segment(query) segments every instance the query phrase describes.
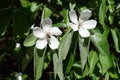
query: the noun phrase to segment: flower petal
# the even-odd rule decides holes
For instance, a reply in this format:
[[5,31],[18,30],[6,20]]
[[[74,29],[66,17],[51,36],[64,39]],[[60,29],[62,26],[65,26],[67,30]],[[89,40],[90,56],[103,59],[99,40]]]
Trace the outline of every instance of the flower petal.
[[42,23],[42,27],[44,31],[49,32],[49,31],[52,26],[52,20],[48,18],[44,19]]
[[45,39],[38,39],[36,42],[36,48],[40,49],[44,49],[45,48],[47,44],[47,40]]
[[34,27],[33,30],[33,35],[37,37],[38,38],[43,39],[41,38],[45,38],[46,35],[43,31],[43,30],[38,27]]
[[79,31],[79,33],[81,37],[85,37],[85,38],[90,36],[90,34],[88,30],[83,28],[80,28]]
[[86,29],[92,29],[96,27],[97,23],[97,21],[93,20],[90,20],[86,21],[82,23],[82,27]]
[[54,35],[57,36],[62,34],[62,31],[57,27],[52,27],[50,30],[50,35]]
[[78,23],[76,12],[73,10],[69,12],[69,16],[71,21],[76,24]]
[[60,43],[59,43],[58,39],[53,36],[52,35],[49,41],[49,47],[54,50],[55,49],[57,49],[58,48]]
[[85,20],[85,21],[89,19],[91,17],[92,13],[93,12],[88,9],[86,9],[82,12],[81,13],[79,19]]
[[70,27],[74,30],[72,31],[77,31],[78,29],[78,25],[77,24],[69,23]]
[[34,23],[31,27],[32,30],[35,26],[35,25]]

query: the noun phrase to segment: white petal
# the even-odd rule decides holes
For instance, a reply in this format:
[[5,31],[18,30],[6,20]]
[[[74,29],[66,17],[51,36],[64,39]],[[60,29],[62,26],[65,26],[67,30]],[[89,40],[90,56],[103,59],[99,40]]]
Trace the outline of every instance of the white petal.
[[90,36],[90,34],[88,30],[83,28],[80,28],[79,31],[79,33],[81,37],[85,37],[85,38]]
[[52,26],[52,20],[48,18],[44,19],[42,23],[42,27],[44,31],[49,32],[49,31]]
[[36,42],[36,48],[40,49],[44,49],[45,48],[47,44],[47,40],[45,39],[38,39]]
[[31,27],[32,30],[35,26],[35,25],[34,23]]
[[49,47],[54,50],[55,49],[57,49],[58,48],[60,43],[59,43],[58,39],[53,36],[52,35],[49,41]]
[[86,9],[82,12],[81,13],[79,19],[86,20],[87,20],[91,17],[92,13],[89,9]]
[[43,31],[43,30],[38,27],[34,27],[33,30],[33,35],[37,37],[38,38],[45,38],[46,35]]
[[97,23],[97,21],[93,20],[90,20],[86,21],[82,23],[82,27],[86,29],[92,29],[96,27]]
[[50,35],[54,35],[57,36],[62,34],[62,32],[58,27],[54,27],[50,29]]
[[20,43],[16,43],[16,48],[19,48],[20,47]]
[[76,24],[78,23],[76,12],[73,10],[69,12],[69,16],[71,21]]
[[20,74],[18,77],[18,80],[22,80],[22,76]]
[[77,24],[69,23],[70,27],[74,30],[72,31],[77,31],[78,29],[78,25]]

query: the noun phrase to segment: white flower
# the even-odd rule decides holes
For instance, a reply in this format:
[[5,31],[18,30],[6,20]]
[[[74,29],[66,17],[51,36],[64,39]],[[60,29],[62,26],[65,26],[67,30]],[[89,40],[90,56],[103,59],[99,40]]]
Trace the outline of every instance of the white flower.
[[19,48],[20,47],[20,43],[16,43],[16,48]]
[[75,11],[73,10],[69,12],[69,16],[72,23],[69,23],[70,27],[74,30],[72,31],[78,31],[81,37],[86,37],[90,36],[90,32],[87,30],[95,28],[97,24],[97,21],[95,20],[88,20],[91,16],[92,12],[90,10],[86,9],[82,12],[81,13],[79,17],[79,19],[78,19]]
[[38,27],[34,27],[33,30],[33,35],[37,37],[38,39],[36,42],[36,46],[38,49],[42,49],[46,47],[47,45],[48,44],[51,49],[57,49],[59,45],[60,44],[58,40],[55,36],[61,35],[62,33],[62,31],[57,27],[52,27],[52,20],[48,18],[46,19],[44,19],[42,23],[42,28]]
[[19,75],[17,80],[22,80],[22,76],[20,75]]
[[31,27],[31,29],[33,29],[35,25],[34,23]]
[[19,73],[15,73],[16,80],[22,80],[22,73],[20,71]]

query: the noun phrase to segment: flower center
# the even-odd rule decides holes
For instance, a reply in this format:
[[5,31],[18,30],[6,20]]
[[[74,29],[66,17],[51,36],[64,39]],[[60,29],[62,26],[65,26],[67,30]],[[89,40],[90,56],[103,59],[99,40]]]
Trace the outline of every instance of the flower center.
[[48,42],[48,44],[51,44],[50,39],[51,37],[49,32],[46,33],[46,38]]
[[49,40],[50,36],[50,33],[48,32],[47,31],[46,36]]

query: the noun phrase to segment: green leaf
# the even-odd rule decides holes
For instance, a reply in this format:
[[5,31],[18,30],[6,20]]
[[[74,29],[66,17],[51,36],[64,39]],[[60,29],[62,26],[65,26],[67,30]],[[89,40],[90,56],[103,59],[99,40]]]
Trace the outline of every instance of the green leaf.
[[51,62],[51,55],[50,51],[47,51],[46,54],[44,62],[44,70],[48,68]]
[[111,15],[110,14],[108,18],[111,25],[112,24],[113,24],[114,17]]
[[69,63],[65,63],[65,68],[66,66],[65,70],[65,74],[69,74],[73,65],[75,56],[75,55],[76,54],[71,52],[69,55],[69,57],[67,57],[67,62]]
[[24,7],[25,8],[29,6],[30,4],[29,0],[20,0],[20,2],[23,8]]
[[102,73],[103,75],[106,71],[107,72],[108,69],[112,67],[113,63],[112,56],[110,54],[106,53],[106,55],[99,54],[99,59],[102,66]]
[[28,32],[29,28],[27,17],[25,16],[26,15],[19,11],[16,11],[14,17],[14,26],[13,31],[14,29],[14,35],[17,37],[23,36],[24,35]]
[[54,53],[53,55],[53,59],[54,71],[54,79],[56,79],[56,74],[58,74],[58,77],[61,79],[59,80],[64,80],[63,77],[64,77],[63,74],[63,70],[62,59],[58,58],[58,57],[57,53]]
[[87,63],[83,72],[83,77],[88,76],[89,72],[89,68]]
[[66,60],[64,60],[64,64],[65,74],[69,74],[73,65],[75,56],[76,51],[75,53],[76,50],[78,37],[77,32],[76,32],[73,34],[71,46],[67,56]]
[[109,77],[109,73],[106,73],[105,78],[105,80],[110,80]]
[[109,34],[110,31],[109,26],[105,25],[103,25],[104,29],[103,36],[107,38]]
[[71,43],[72,41],[72,37],[74,32],[70,32],[70,30],[68,30],[63,37],[61,44],[59,48],[59,52],[58,53],[59,55],[63,60],[67,58],[66,57],[70,48]]
[[109,45],[107,40],[106,37],[105,37],[100,33],[96,31],[92,32],[95,34],[93,35],[92,36],[91,34],[90,39],[95,46],[101,54],[105,55],[109,53],[110,53],[109,50]]
[[83,78],[82,73],[83,75],[83,71],[81,69],[81,64],[77,63],[74,63],[73,66],[74,76],[75,74],[76,79],[81,80],[79,79]]
[[34,77],[35,75],[35,80],[39,80],[40,79],[42,75],[43,67],[44,59],[46,51],[46,48],[42,50],[37,50],[35,47],[34,49],[34,69],[35,73]]
[[80,56],[81,59],[82,69],[83,70],[87,61],[89,50],[89,45],[86,46],[84,43],[84,39],[83,39],[79,37],[79,44]]
[[114,0],[107,0],[109,4],[109,6],[108,7],[110,12],[113,13],[115,9],[114,5],[115,7],[114,2],[115,4]]
[[92,74],[94,70],[96,64],[98,60],[98,56],[96,52],[97,51],[92,51],[94,50],[90,51],[90,52],[88,60],[90,68],[89,73]]
[[44,8],[44,18],[49,18],[51,14],[51,10],[49,8],[45,7]]
[[90,38],[95,47],[97,48],[100,54],[99,53],[99,58],[102,68],[102,74],[104,74],[108,69],[112,67],[113,63],[113,60],[109,50],[109,45],[106,37],[104,37],[101,33],[95,32],[94,31],[94,35],[91,35]]
[[116,51],[119,53],[120,53],[120,41],[119,43],[120,39],[120,34],[117,28],[113,28],[115,29],[111,29],[111,32],[114,43]]
[[0,10],[0,35],[4,35],[8,26],[8,23],[9,25],[11,18],[12,20],[13,14],[13,9],[11,8],[7,8]]
[[73,4],[74,3],[69,3],[70,10],[73,10],[75,8],[76,4],[75,3]]
[[27,50],[25,57],[23,58],[22,65],[22,71],[24,71],[31,60],[33,56],[33,53],[34,49],[35,48],[31,47]]
[[62,9],[64,10],[60,13],[62,14],[64,19],[64,23],[67,24],[68,27],[69,23],[68,10],[66,9]]
[[58,68],[57,70],[58,66],[58,58],[57,53],[54,53],[53,56],[53,60],[54,72],[54,79],[56,79],[57,72]]
[[64,80],[63,70],[62,59],[60,59],[58,60],[57,69],[57,73],[60,79],[60,80]]
[[37,39],[33,34],[31,34],[25,39],[23,44],[25,45],[23,46],[29,47],[34,45]]
[[108,74],[109,74],[111,78],[116,79],[116,80],[119,79],[119,74],[115,71],[113,72],[108,72]]
[[40,6],[39,5],[38,6],[36,2],[32,2],[30,6],[31,11],[34,12],[39,9]]
[[100,24],[104,25],[106,23],[104,23],[106,16],[107,9],[106,0],[102,0],[102,2],[100,6],[99,13],[99,20]]
[[58,27],[62,28],[66,27],[66,24],[62,22],[58,23],[52,25]]

